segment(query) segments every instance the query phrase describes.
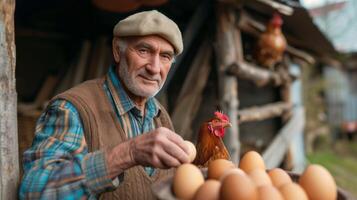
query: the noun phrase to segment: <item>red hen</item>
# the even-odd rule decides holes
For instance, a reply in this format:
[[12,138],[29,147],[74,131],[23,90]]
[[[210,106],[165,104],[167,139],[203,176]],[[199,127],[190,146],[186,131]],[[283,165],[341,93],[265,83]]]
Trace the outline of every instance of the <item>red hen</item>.
[[227,116],[220,112],[215,112],[215,117],[205,122],[201,125],[199,133],[196,147],[197,151],[197,155],[193,163],[193,164],[204,167],[207,167],[210,162],[216,159],[225,159],[229,160],[230,156],[224,144],[222,139],[225,133],[225,128],[232,126]]
[[282,60],[282,56],[286,48],[286,44],[287,44],[286,40],[283,34],[282,33],[281,28],[283,21],[279,14],[275,13],[273,17],[270,21],[265,32],[261,34],[257,46],[255,57],[259,64],[263,66],[273,70],[276,63],[281,61]]

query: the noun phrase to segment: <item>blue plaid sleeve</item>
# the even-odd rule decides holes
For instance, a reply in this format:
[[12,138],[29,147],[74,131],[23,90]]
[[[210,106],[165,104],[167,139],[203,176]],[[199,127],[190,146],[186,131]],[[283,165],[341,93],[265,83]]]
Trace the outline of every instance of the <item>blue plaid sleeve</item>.
[[84,137],[83,128],[79,114],[75,107],[70,102],[63,100],[55,100],[42,114],[37,122],[35,137],[31,148],[24,152],[23,161],[24,175],[20,186],[19,193],[20,199],[68,199],[95,198],[98,194],[107,190],[112,190],[117,186],[108,175],[104,154],[101,150],[92,153],[88,153],[88,149]]

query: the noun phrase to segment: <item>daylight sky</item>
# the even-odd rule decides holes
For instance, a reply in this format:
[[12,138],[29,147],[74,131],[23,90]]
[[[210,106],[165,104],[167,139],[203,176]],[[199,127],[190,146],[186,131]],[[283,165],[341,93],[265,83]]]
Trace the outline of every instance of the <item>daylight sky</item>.
[[309,9],[323,6],[323,5],[335,3],[340,2],[346,2],[342,8],[337,10],[333,10],[325,15],[315,16],[314,19],[315,24],[317,24],[321,31],[331,40],[334,45],[336,49],[342,52],[357,52],[357,43],[356,39],[357,31],[357,20],[356,22],[357,14],[357,0],[301,0],[302,5]]
[[329,2],[333,3],[331,2],[336,2],[347,1],[349,0],[301,0],[300,2],[307,8],[311,8],[318,7],[325,4],[325,3]]

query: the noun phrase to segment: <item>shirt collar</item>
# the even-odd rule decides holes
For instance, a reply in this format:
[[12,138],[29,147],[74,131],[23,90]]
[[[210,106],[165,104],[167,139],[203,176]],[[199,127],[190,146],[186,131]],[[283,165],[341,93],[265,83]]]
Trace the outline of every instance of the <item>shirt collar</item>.
[[[108,73],[107,75],[110,82],[111,82],[115,89],[114,94],[111,94],[112,96],[115,95],[117,96],[119,100],[118,105],[116,105],[119,115],[122,115],[126,113],[131,110],[135,111],[132,113],[140,113],[137,108],[136,108],[134,103],[127,94],[123,87],[123,86],[115,71],[115,65],[112,65],[109,69]],[[152,97],[147,100],[145,108],[146,110],[146,117],[154,118],[159,112],[160,108],[155,99],[155,98]]]

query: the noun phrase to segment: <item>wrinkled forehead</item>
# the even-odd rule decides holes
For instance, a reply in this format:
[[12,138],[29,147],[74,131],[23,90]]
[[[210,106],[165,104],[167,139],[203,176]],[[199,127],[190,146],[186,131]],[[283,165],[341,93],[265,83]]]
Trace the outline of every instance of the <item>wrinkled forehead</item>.
[[149,35],[147,36],[134,36],[126,37],[125,39],[128,43],[128,45],[136,47],[135,46],[141,45],[146,46],[155,50],[158,50],[168,52],[172,52],[173,55],[175,51],[173,45],[165,39],[157,35]]

